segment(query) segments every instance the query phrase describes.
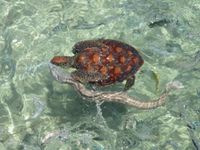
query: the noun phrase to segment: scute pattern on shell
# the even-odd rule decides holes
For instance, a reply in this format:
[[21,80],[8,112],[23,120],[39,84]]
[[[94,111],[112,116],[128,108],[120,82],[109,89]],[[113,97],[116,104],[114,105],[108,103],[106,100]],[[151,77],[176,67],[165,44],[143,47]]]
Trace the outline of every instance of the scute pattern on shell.
[[[103,77],[99,80],[94,82],[100,85],[106,85],[111,84],[117,81],[121,82],[122,81],[126,79],[130,76],[133,76],[142,65],[143,64],[143,60],[136,49],[129,45],[125,43],[119,41],[106,39],[102,39],[98,40],[91,40],[78,42],[74,47],[73,50],[74,55],[75,53],[75,57],[74,64],[76,69],[82,72],[93,73],[98,73]],[[90,81],[93,82],[95,81]]]

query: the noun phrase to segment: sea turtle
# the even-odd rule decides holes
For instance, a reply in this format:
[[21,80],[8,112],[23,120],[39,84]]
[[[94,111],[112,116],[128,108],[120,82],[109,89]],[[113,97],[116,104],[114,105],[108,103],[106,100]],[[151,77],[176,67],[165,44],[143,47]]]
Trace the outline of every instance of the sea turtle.
[[95,40],[91,40],[81,41],[75,44],[72,51],[74,54],[74,56],[56,56],[52,58],[51,63],[58,66],[65,67],[72,67],[77,69],[71,73],[71,77],[76,80],[82,83],[89,83],[101,86],[109,85],[114,83],[118,81],[119,83],[126,79],[126,83],[124,89],[125,91],[129,89],[134,83],[135,79],[135,74],[138,70],[143,64],[144,62],[142,58],[138,52],[135,48],[125,43],[116,40],[108,39],[99,39]]

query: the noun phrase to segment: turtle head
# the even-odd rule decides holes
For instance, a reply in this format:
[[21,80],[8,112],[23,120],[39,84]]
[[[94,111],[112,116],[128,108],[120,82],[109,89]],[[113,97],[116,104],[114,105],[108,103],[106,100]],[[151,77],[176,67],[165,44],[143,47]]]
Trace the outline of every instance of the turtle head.
[[50,62],[55,65],[58,66],[63,67],[61,68],[70,67],[73,65],[73,57],[67,56],[54,56],[51,60]]

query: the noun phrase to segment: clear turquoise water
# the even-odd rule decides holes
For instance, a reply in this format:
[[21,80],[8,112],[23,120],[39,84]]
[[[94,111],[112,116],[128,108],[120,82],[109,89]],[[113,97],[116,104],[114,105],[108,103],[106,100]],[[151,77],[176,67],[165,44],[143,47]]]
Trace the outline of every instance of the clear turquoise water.
[[[158,150],[162,149],[171,150],[185,150],[200,149],[200,0],[194,0],[187,1],[159,0],[152,1],[148,0],[53,0],[49,1],[45,0],[0,0],[0,116],[0,149],[5,150],[38,150],[42,149],[49,150],[87,150]],[[152,110],[141,110],[120,104],[112,103],[105,103],[100,106],[86,101],[78,95],[71,86],[61,84],[55,81],[49,72],[48,62],[55,55],[72,55],[71,48],[77,41],[97,38],[109,38],[124,41],[139,48],[143,54],[145,63],[137,77],[135,86],[128,93],[140,99],[152,99],[158,97],[166,83],[175,80],[183,84],[185,88],[171,92],[166,105]]]

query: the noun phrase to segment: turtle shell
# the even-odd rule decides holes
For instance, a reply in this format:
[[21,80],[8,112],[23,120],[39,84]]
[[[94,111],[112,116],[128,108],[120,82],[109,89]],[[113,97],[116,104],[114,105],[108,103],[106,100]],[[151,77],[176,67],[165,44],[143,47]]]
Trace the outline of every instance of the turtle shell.
[[[89,75],[94,75],[94,78],[88,78],[86,82],[95,83],[102,86],[111,84],[117,82],[115,81],[121,82],[126,79],[134,76],[138,69],[142,66],[144,62],[142,58],[138,52],[135,48],[125,43],[119,41],[108,39],[100,39],[98,40],[92,40],[82,41],[75,44],[73,48],[73,53],[75,54],[74,58],[73,67],[75,67],[76,68],[78,72],[83,73]],[[85,76],[83,75],[83,77],[87,77]]]

